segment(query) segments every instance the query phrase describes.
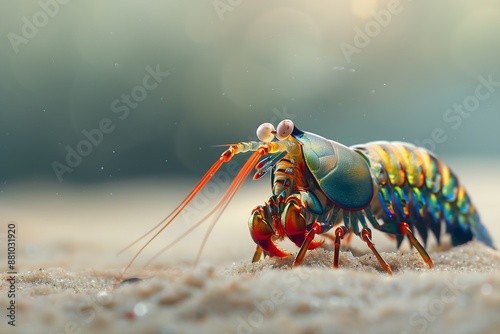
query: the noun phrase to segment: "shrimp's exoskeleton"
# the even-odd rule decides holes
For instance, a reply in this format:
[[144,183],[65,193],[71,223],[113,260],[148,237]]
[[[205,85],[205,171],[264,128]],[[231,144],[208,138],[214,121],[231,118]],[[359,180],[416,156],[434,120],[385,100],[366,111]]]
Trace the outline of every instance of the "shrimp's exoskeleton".
[[[424,246],[431,231],[439,244],[442,233],[449,233],[454,246],[465,243],[474,238],[493,248],[493,242],[487,230],[481,222],[477,211],[465,189],[456,176],[439,158],[427,150],[408,143],[379,141],[349,147],[315,134],[299,130],[291,120],[283,120],[275,127],[267,122],[258,127],[257,134],[260,141],[246,142],[230,145],[176,209],[147,233],[126,248],[130,247],[153,232],[153,236],[141,247],[122,273],[127,270],[143,249],[171,223],[218,171],[223,164],[228,162],[237,154],[253,152],[218,203],[200,221],[157,254],[161,254],[206,220],[212,218],[211,224],[198,252],[197,260],[211,230],[235,194],[252,170],[257,169],[254,179],[260,178],[267,173],[271,173],[271,195],[265,203],[254,208],[248,220],[250,235],[257,246],[252,261],[257,261],[264,255],[281,257],[290,256],[289,252],[281,249],[277,243],[287,238],[299,247],[293,265],[299,265],[308,250],[319,247],[323,242],[314,240],[316,235],[325,233],[335,227],[333,267],[339,267],[339,252],[341,240],[349,234],[358,235],[374,254],[385,271],[391,274],[392,270],[377,250],[372,240],[371,227],[396,237],[398,247],[406,236],[430,268],[433,264]],[[415,229],[419,234],[424,245],[414,236]]]

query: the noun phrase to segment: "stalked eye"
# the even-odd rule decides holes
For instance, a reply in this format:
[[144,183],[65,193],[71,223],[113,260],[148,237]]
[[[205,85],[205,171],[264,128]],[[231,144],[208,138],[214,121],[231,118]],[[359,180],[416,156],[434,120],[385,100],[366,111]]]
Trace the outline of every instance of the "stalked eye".
[[283,140],[287,138],[292,132],[294,128],[294,123],[290,120],[283,120],[278,124],[276,136],[279,140]]
[[269,123],[263,123],[258,127],[256,132],[258,137],[260,141],[267,142],[271,142],[274,138],[274,133],[276,133],[276,131],[273,125]]

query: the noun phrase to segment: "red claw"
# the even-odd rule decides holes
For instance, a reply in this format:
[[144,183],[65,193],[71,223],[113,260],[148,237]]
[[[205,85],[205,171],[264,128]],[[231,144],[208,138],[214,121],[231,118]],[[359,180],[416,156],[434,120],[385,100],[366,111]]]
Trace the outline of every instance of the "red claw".
[[256,244],[260,246],[265,252],[272,256],[283,257],[290,255],[290,253],[284,251],[278,248],[274,242],[273,243],[273,238],[275,238],[276,233],[271,225],[264,217],[266,217],[265,211],[263,206],[258,206],[253,212],[249,220],[249,227],[252,238]]
[[272,256],[281,257],[286,257],[292,254],[277,247],[275,243],[269,238],[270,239],[263,240],[259,242],[259,244],[265,252]]

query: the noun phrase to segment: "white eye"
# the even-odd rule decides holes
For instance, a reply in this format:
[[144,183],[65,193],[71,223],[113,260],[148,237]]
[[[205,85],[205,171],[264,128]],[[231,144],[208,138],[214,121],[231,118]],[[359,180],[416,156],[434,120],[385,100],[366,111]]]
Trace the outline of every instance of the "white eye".
[[269,123],[263,123],[258,127],[256,132],[259,139],[260,140],[264,142],[269,142],[273,140],[274,138],[275,129],[273,125]]
[[294,128],[294,123],[290,120],[283,120],[278,124],[276,136],[279,140],[283,140],[287,138],[292,132]]

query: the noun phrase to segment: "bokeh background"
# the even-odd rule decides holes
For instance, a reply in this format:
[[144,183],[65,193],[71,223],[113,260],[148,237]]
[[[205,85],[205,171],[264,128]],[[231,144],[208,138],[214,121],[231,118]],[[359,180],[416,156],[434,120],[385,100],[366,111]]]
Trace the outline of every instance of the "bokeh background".
[[[118,275],[142,244],[117,257],[117,252],[152,227],[173,210],[222,152],[216,145],[256,139],[254,130],[263,122],[277,123],[284,118],[291,118],[299,128],[350,145],[377,140],[396,140],[425,144],[449,164],[466,186],[498,248],[499,244],[498,195],[500,179],[500,1],[494,0],[149,0],[0,0],[0,271],[6,271],[6,234],[9,221],[17,225],[17,269],[20,274],[54,272],[71,271],[89,269]],[[193,226],[217,203],[234,171],[225,167],[217,180],[211,183],[162,235],[146,248],[128,273],[132,276],[159,251],[187,231],[194,231],[153,263],[152,275],[193,263],[206,232],[205,226],[195,230]],[[255,248],[245,225],[252,208],[270,198],[269,178],[245,183],[215,227],[200,258],[215,264],[217,269],[230,268],[232,263],[248,264]],[[392,313],[390,327],[416,331],[408,316],[436,299],[449,276],[434,272],[426,276],[394,276],[414,293],[396,296],[406,313],[395,312],[393,301],[365,307],[371,332],[381,327],[380,318]],[[57,295],[51,284],[41,288],[38,281],[32,281],[38,293],[36,308],[28,288],[19,295],[19,327],[34,333],[56,322],[52,332],[63,332],[62,319],[75,319],[81,312],[81,306],[67,307],[68,293]],[[485,275],[483,289],[472,288],[453,305],[460,309],[446,306],[444,316],[434,323],[431,332],[444,332],[449,319],[464,319],[453,326],[467,328],[488,320],[488,329],[498,328],[494,314],[496,300],[483,292],[497,291],[494,282]],[[496,254],[476,260],[457,249],[457,264],[489,266],[486,261],[497,261]],[[395,252],[395,243],[374,230],[374,240],[381,251]],[[69,150],[83,156],[58,177],[53,167],[64,168]],[[89,147],[85,133],[94,133],[102,126],[108,130]],[[371,252],[355,237],[350,249],[357,255]],[[249,285],[258,295],[267,291],[246,276],[237,282]],[[379,302],[379,289],[348,290],[352,296],[374,294]],[[476,101],[480,103],[462,115],[448,110]],[[479,89],[486,99],[474,100],[482,80],[494,81],[489,90]],[[348,274],[363,286],[374,285],[370,276]],[[349,312],[340,323],[363,325],[355,313]],[[314,306],[325,291],[310,294],[314,286],[305,285]],[[115,317],[88,326],[113,325]],[[158,69],[161,73],[158,83],[147,76]],[[427,250],[436,255],[435,240],[430,240]],[[479,276],[470,277],[472,287],[479,287]],[[122,313],[116,315],[116,323],[124,325]],[[239,293],[233,284],[223,291]],[[61,276],[54,287],[64,283],[67,276]],[[151,327],[161,325],[144,318]],[[309,310],[317,319],[316,305]],[[285,318],[277,317],[281,329]],[[387,285],[396,295],[400,290]],[[405,243],[402,251],[412,252]],[[244,156],[235,160],[241,166]],[[188,318],[175,316],[182,323]],[[284,244],[293,253],[297,249]]]
[[[434,128],[441,128],[447,138],[434,149],[441,156],[493,158],[500,156],[500,86],[454,129],[455,122],[443,120],[445,111],[474,93],[480,75],[500,83],[500,2],[484,0],[402,1],[368,0],[334,1],[153,1],[44,0],[40,1],[3,1],[0,17],[0,186],[39,179],[59,183],[52,165],[54,161],[65,164],[68,146],[76,150],[79,142],[86,139],[82,131],[96,129],[103,118],[112,120],[113,130],[69,173],[64,173],[62,182],[83,184],[141,178],[166,178],[182,175],[199,177],[222,151],[212,145],[255,139],[255,128],[263,122],[277,123],[284,117],[292,118],[297,126],[348,145],[382,139],[418,142],[431,137]],[[112,103],[142,84],[148,68],[157,68],[170,74],[121,119],[125,112],[113,112]],[[342,51],[342,44],[356,46],[357,29],[363,31],[371,29],[368,43],[347,58]],[[398,10],[381,26],[372,14],[386,12],[392,6]],[[35,25],[35,33],[26,26],[26,20]],[[21,42],[24,30],[30,36]]]

